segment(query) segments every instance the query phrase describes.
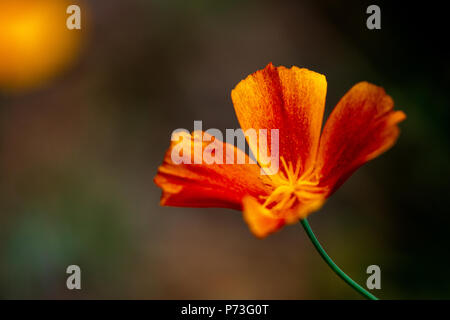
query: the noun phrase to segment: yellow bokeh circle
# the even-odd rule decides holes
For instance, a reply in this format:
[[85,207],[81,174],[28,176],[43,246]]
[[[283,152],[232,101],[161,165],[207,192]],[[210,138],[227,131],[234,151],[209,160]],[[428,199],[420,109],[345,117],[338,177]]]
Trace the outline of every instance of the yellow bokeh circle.
[[79,52],[81,40],[81,30],[69,30],[66,25],[66,20],[70,15],[66,11],[70,3],[64,0],[0,0],[0,88],[4,90],[18,90],[30,88],[43,84],[68,67],[74,60]]

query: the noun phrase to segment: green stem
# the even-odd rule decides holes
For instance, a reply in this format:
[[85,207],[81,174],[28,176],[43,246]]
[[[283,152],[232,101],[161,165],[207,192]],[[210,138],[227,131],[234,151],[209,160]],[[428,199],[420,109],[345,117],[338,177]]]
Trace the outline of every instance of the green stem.
[[333,271],[343,280],[352,287],[359,293],[368,299],[373,300],[378,300],[378,298],[373,295],[358,284],[341,270],[333,261],[328,255],[323,248],[316,237],[311,228],[306,218],[300,221],[308,236],[311,241],[320,255]]

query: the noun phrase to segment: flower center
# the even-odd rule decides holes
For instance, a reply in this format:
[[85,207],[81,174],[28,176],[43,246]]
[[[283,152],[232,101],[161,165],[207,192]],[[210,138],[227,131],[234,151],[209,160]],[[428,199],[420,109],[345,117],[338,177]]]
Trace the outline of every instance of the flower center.
[[287,218],[291,216],[296,218],[300,218],[321,206],[323,202],[323,188],[319,187],[310,170],[300,173],[302,168],[298,160],[295,169],[291,161],[287,164],[283,157],[280,157],[283,168],[275,175],[269,176],[275,188],[270,195],[265,197],[263,207],[270,209],[273,214],[280,217]]

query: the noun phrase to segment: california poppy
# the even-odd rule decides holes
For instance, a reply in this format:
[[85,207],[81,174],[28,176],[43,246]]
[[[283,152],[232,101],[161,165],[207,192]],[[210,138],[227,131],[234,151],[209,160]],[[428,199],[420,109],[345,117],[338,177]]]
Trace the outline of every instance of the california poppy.
[[[255,163],[237,164],[175,164],[171,158],[171,152],[178,142],[172,143],[154,180],[162,190],[161,205],[187,207],[222,207],[242,210],[244,218],[253,234],[258,237],[264,237],[285,225],[294,223],[320,208],[328,197],[360,166],[384,152],[394,144],[399,134],[398,123],[406,118],[403,112],[393,110],[394,102],[382,88],[366,82],[361,82],[352,87],[337,104],[321,131],[327,85],[325,76],[307,69],[278,67],[269,64],[265,68],[250,75],[233,89],[231,95],[235,110],[242,129],[279,129],[279,153],[282,166],[276,175],[260,175],[260,165]],[[224,148],[233,148],[236,156],[244,152],[224,142]],[[204,133],[197,132],[190,135],[191,141],[201,138]],[[250,149],[254,150],[258,147],[248,140]]]

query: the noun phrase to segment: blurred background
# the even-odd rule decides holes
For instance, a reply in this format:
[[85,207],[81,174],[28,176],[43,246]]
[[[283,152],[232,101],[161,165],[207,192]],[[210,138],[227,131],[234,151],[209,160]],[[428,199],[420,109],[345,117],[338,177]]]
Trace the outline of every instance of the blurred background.
[[[382,289],[372,292],[383,299],[450,299],[449,214],[449,97],[450,67],[445,41],[446,35],[444,9],[417,7],[411,2],[386,3],[358,1],[150,0],[69,1],[81,7],[82,29],[68,31],[65,24],[67,2],[0,0],[0,24],[0,298],[75,299],[79,298],[208,299],[359,299],[359,295],[342,282],[320,259],[299,224],[260,241],[251,235],[239,212],[223,209],[198,209],[159,207],[160,190],[152,182],[169,144],[171,132],[177,128],[193,129],[193,120],[202,120],[204,128],[239,128],[229,93],[242,78],[272,62],[276,65],[305,67],[326,75],[328,81],[327,114],[354,83],[364,80],[383,86],[409,118],[400,125],[402,132],[395,148],[358,170],[319,211],[309,218],[313,230],[338,265],[358,282],[365,286],[369,264],[380,265]],[[81,290],[66,290],[66,267],[72,264],[81,266]],[[381,9],[381,30],[366,29],[367,5],[378,4]],[[18,34],[6,31],[18,22]]]

